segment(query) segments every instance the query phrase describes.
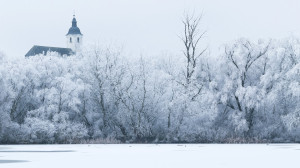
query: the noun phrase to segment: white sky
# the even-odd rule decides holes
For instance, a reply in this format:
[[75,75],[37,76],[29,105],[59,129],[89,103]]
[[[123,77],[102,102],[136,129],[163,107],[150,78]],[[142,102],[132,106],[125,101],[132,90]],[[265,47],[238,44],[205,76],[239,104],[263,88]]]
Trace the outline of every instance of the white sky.
[[0,0],[0,49],[10,57],[23,57],[30,48],[34,45],[43,45],[59,47],[66,47],[65,40],[65,36],[71,24],[73,10],[75,10],[79,28],[84,35],[84,44],[91,44],[96,43],[123,46],[126,51],[135,55],[157,55],[163,52],[178,53],[182,47],[178,37],[182,32],[183,29],[181,21],[184,11],[196,11],[196,13],[204,12],[204,16],[202,24],[203,28],[208,31],[206,41],[202,44],[209,45],[213,52],[219,48],[217,47],[240,37],[245,37],[253,39],[262,38],[280,38],[292,35],[300,36],[300,0],[46,0]]

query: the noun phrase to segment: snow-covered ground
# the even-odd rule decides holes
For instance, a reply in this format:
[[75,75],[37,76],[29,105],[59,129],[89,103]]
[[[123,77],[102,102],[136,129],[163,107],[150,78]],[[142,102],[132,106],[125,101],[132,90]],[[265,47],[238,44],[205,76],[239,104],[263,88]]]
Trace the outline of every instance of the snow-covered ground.
[[145,144],[141,145],[129,144],[123,145],[0,145],[0,167],[3,168],[83,168],[91,167],[108,168],[201,168],[268,168],[300,168],[300,163],[299,159],[300,155],[300,144],[274,144],[268,145],[264,144],[254,145],[227,145],[211,144],[207,145],[201,144],[169,144],[161,144],[157,145],[153,144]]

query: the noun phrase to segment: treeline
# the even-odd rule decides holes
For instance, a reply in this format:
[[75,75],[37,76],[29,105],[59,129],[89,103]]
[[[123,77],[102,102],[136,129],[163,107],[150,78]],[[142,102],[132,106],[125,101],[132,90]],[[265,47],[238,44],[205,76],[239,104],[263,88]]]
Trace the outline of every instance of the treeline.
[[0,56],[0,143],[79,143],[84,141],[102,139],[114,139],[124,142],[203,142],[207,143],[220,142],[300,142],[300,41],[294,37],[289,39],[261,41],[255,43],[245,39],[240,39],[224,47],[223,53],[216,57],[211,56],[204,52],[197,55],[174,56],[155,59],[126,60],[119,51],[111,49],[102,50],[95,48],[74,56],[61,58],[52,53],[47,56],[38,56],[9,61],[4,56]]

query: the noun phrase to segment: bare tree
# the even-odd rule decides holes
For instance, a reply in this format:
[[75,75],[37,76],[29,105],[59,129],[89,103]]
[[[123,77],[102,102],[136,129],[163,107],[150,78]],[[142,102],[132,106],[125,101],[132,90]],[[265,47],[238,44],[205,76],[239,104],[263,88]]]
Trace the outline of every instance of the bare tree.
[[206,33],[206,31],[200,31],[200,22],[202,18],[203,14],[197,17],[193,15],[186,15],[182,22],[183,22],[184,28],[184,34],[181,38],[182,41],[184,45],[184,48],[183,53],[186,58],[186,66],[185,77],[186,81],[185,85],[187,86],[191,83],[191,79],[194,74],[195,70],[196,69],[199,57],[203,55],[207,49],[208,48],[200,49],[199,43],[203,38]]

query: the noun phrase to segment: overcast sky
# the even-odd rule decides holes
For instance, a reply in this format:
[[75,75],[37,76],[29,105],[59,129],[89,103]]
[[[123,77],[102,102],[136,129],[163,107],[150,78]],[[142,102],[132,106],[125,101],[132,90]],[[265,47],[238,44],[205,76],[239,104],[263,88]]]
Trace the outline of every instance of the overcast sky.
[[200,14],[203,10],[204,16],[201,26],[208,31],[204,45],[208,45],[213,52],[221,45],[227,42],[230,42],[240,37],[244,37],[253,39],[264,38],[280,38],[294,35],[299,37],[300,33],[300,0],[0,0],[0,49],[10,57],[23,57],[30,48],[34,45],[42,45],[58,47],[66,47],[66,41],[65,36],[71,25],[73,11],[75,10],[78,26],[84,35],[84,44],[91,44],[96,43],[124,46],[125,50],[133,55],[157,55],[164,52],[175,53],[179,52],[182,47],[178,37],[183,31],[181,20],[185,11],[195,11]]

